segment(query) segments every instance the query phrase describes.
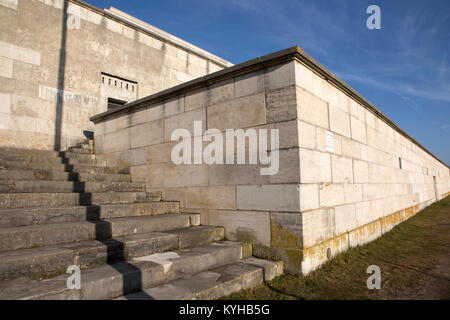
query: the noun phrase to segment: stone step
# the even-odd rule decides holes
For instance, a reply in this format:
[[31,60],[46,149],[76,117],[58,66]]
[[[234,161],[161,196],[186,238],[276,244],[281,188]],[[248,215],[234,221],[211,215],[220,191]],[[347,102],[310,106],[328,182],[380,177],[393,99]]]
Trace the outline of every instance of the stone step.
[[75,158],[66,158],[62,160],[64,164],[75,165],[88,165],[101,167],[105,167],[108,165],[107,164],[106,160],[93,159]]
[[80,299],[87,300],[112,299],[135,292],[139,292],[144,288],[154,287],[170,281],[191,276],[215,267],[233,263],[245,258],[242,244],[230,242],[218,242],[198,247],[155,254],[134,259],[128,262],[119,262],[81,271],[81,288],[77,290],[67,289],[68,274],[44,280],[36,280],[20,279],[9,281],[3,281],[0,285],[0,299],[24,299],[28,300],[33,299],[61,300]]
[[4,161],[0,161],[0,168],[7,169],[37,170],[53,171],[66,172],[82,172],[94,174],[106,174],[129,173],[127,172],[120,172],[119,173],[120,169],[115,167],[107,167],[99,165],[85,164],[71,164],[57,163],[39,162],[17,161],[10,161],[6,160]]
[[67,151],[62,151],[64,152],[59,152],[59,157],[63,158],[74,159],[93,160],[97,159],[95,154],[91,154],[75,153]]
[[160,215],[136,217],[129,217],[106,220],[94,221],[83,221],[36,225],[19,227],[8,227],[0,228],[0,251],[6,251],[36,247],[42,247],[65,243],[95,239],[100,240],[115,237],[154,232],[159,232],[195,226],[200,225],[200,218],[198,214],[168,214],[166,215]]
[[180,214],[158,215],[146,217],[130,217],[105,220],[110,223],[112,237],[134,234],[165,231],[190,227],[200,225],[200,214],[187,214],[184,213]]
[[58,157],[59,152],[55,151],[40,150],[26,149],[21,149],[4,147],[0,147],[0,155],[16,155],[21,156],[34,155],[34,156],[54,158]]
[[11,161],[23,163],[25,162],[29,163],[44,164],[55,164],[59,165],[63,164],[76,165],[81,164],[95,166],[106,166],[106,160],[97,160],[94,154],[94,158],[88,158],[74,157],[70,158],[56,157],[41,156],[31,155],[0,155],[0,167],[4,163],[6,164],[5,167],[9,165]]
[[106,167],[107,165],[107,161],[105,160],[94,159],[76,158],[64,158],[62,162],[65,164],[77,166],[78,165],[87,165],[97,167]]
[[90,181],[109,182],[131,182],[131,175],[127,174],[95,174],[80,172],[64,172],[60,171],[32,169],[28,170],[16,169],[0,169],[0,180],[8,180],[21,181],[25,180],[62,181],[82,181],[86,182]]
[[106,204],[95,206],[85,206],[57,207],[55,208],[41,207],[7,209],[0,209],[0,227],[13,227],[37,225],[42,224],[97,220],[102,219],[110,219],[124,217],[129,217],[144,216],[166,214],[179,213],[179,202],[175,201],[162,201],[160,202],[146,202],[123,204]]
[[91,148],[75,147],[71,147],[66,151],[76,153],[93,154],[95,149]]
[[235,263],[229,264],[198,273],[190,277],[175,280],[163,285],[147,289],[115,299],[118,300],[211,300],[220,298],[241,290],[254,287],[266,281],[270,281],[283,273],[283,262],[275,262],[253,258],[248,258]]
[[92,140],[85,140],[81,142],[80,142],[73,146],[74,147],[92,147],[94,143],[94,141]]
[[146,192],[102,192],[100,193],[6,193],[0,194],[0,208],[16,208],[39,207],[59,207],[66,206],[111,204],[140,202],[146,200]]
[[127,182],[83,182],[61,181],[24,181],[2,180],[0,182],[0,193],[55,193],[53,192],[62,193],[73,193],[71,192],[82,193],[109,192],[113,191],[116,192],[145,192],[145,183]]
[[152,201],[157,202],[162,200],[162,193],[161,191],[157,191],[155,192],[147,192],[147,199],[148,201]]
[[72,147],[88,147],[92,148],[94,144],[94,140],[90,139],[87,139],[83,141],[78,143],[74,146]]
[[[224,236],[224,229],[219,227],[200,226],[177,230],[166,233],[149,233],[118,237],[101,241],[94,240],[77,242],[56,246],[0,252],[0,281],[12,280],[19,277],[34,278],[46,278],[64,273],[69,265],[78,265],[83,269],[105,264],[123,261],[138,257],[175,250],[201,245],[206,245],[214,241],[222,240]],[[187,233],[191,234],[189,239],[185,238]],[[195,239],[195,244],[190,240]]]
[[49,163],[62,164],[63,159],[59,157],[54,157],[45,155],[25,154],[0,154],[0,164],[1,166],[2,162],[13,161],[18,161],[22,162],[24,161],[28,162],[45,163],[45,162]]

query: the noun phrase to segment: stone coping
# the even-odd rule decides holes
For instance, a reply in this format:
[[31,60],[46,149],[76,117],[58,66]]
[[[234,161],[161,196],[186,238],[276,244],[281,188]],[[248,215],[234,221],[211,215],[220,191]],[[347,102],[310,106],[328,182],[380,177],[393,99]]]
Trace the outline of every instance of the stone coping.
[[448,168],[447,164],[442,161],[429,151],[412,137],[398,126],[396,123],[344,81],[321,64],[298,46],[294,46],[274,53],[253,59],[216,72],[181,84],[126,104],[119,108],[110,110],[93,116],[89,119],[95,123],[104,121],[112,117],[124,114],[128,114],[165,100],[179,96],[198,89],[206,87],[212,84],[268,67],[290,61],[296,60],[302,63],[344,92],[386,123],[386,124],[418,146],[435,159]]
[[119,22],[139,31],[152,36],[163,42],[167,42],[177,47],[208,60],[224,68],[232,66],[232,63],[183,40],[140,20],[129,15],[115,8],[105,9],[103,10],[92,5],[82,0],[67,0],[84,7],[108,18]]

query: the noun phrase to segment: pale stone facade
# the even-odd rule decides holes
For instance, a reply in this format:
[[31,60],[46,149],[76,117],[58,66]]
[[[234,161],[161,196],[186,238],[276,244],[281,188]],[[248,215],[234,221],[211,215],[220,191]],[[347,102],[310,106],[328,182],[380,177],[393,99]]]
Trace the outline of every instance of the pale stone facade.
[[228,67],[232,64],[205,51],[113,8],[100,10],[82,1],[74,0],[0,0],[0,146],[35,149],[52,149],[59,143],[59,150],[83,140],[83,131],[93,129],[88,117],[107,110],[107,99],[111,98],[127,102],[141,98],[184,82]]
[[[201,213],[202,224],[224,226],[227,238],[252,242],[256,256],[282,258],[288,271],[308,273],[332,256],[351,247],[373,240],[422,208],[446,196],[450,189],[449,168],[423,148],[363,98],[298,48],[291,48],[265,57],[261,57],[130,104],[114,112],[103,113],[92,118],[95,123],[95,142],[97,153],[112,164],[131,172],[134,181],[146,182],[147,191],[163,191],[164,200],[179,200],[184,211]],[[193,134],[193,120],[202,121],[203,129],[270,128],[279,129],[279,144],[280,166],[277,174],[268,177],[260,174],[260,165],[181,164],[176,166],[171,160],[171,149],[179,142],[171,142],[171,132],[178,128],[186,128]]]
[[[162,191],[164,200],[178,200],[183,211],[201,213],[201,223],[205,225],[224,226],[227,238],[253,243],[253,251],[256,256],[283,259],[287,271],[307,273],[334,255],[351,247],[371,241],[431,203],[448,195],[450,189],[449,168],[430,153],[352,89],[298,48],[291,48],[232,67],[230,63],[113,8],[101,11],[80,0],[0,0],[0,146],[35,149],[63,149],[83,139],[83,131],[94,129],[97,156],[133,175],[133,182],[145,182],[147,191]],[[279,171],[274,175],[261,175],[261,164],[174,164],[170,153],[177,142],[171,142],[172,131],[185,127],[194,136],[194,121],[201,121],[204,129],[279,129]],[[108,111],[108,99],[131,103]]]
[[[376,238],[416,212],[448,194],[450,188],[449,179],[449,168],[400,131],[394,124],[377,110],[372,110],[356,97],[349,95],[319,74],[297,61],[295,65],[299,127],[309,127],[310,136],[314,137],[314,131],[308,125],[315,126],[315,144],[305,145],[300,148],[300,162],[301,184],[305,183],[312,188],[301,197],[318,197],[320,201],[303,213],[303,257],[302,270],[311,270],[327,259],[327,249],[331,250],[331,255],[351,247],[363,244]],[[334,150],[328,151],[324,132],[332,132],[334,143]],[[328,107],[315,115],[309,109],[324,103]],[[304,136],[300,130],[300,139]]]

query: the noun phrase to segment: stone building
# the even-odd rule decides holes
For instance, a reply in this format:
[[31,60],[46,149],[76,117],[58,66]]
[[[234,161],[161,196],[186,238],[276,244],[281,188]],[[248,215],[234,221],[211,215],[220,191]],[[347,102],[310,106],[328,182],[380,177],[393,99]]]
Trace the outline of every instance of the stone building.
[[0,145],[22,148],[55,149],[64,149],[83,139],[83,131],[93,129],[88,117],[107,110],[109,98],[110,107],[150,95],[186,81],[206,75],[232,65],[228,62],[195,46],[113,8],[100,10],[82,1],[44,0],[0,0],[0,115]]
[[[406,133],[373,105],[298,47],[288,49],[240,64],[148,97],[93,117],[96,149],[98,156],[112,164],[129,168],[134,181],[145,182],[148,191],[163,191],[163,199],[180,201],[181,207],[188,212],[201,212],[202,225],[223,225],[228,239],[253,242],[253,254],[260,257],[283,259],[287,271],[307,273],[341,251],[371,241],[428,205],[448,195],[450,189],[449,168]],[[171,158],[171,151],[178,142],[171,141],[171,133],[177,128],[186,128],[194,138],[193,121],[201,121],[205,129],[214,128],[223,132],[227,129],[279,129],[279,172],[274,175],[260,175],[261,164],[187,164],[175,165]],[[162,112],[170,106],[171,114]]]
[[[306,274],[340,252],[373,240],[450,192],[450,169],[357,92],[297,46],[233,66],[228,62],[113,8],[101,10],[79,0],[0,0],[0,298],[54,299],[173,298],[216,298],[272,278],[283,271]],[[263,175],[262,150],[252,149],[252,128],[257,132],[276,132],[278,140],[270,140],[270,151],[264,156],[277,155],[279,163],[274,174]],[[67,288],[60,268],[71,265],[82,267],[83,285],[78,291]],[[175,164],[173,154],[182,139],[173,139],[178,129],[185,134],[190,153],[182,152],[188,163]],[[208,163],[194,151],[198,148],[204,150],[219,137],[227,142],[215,150],[216,162]],[[253,156],[260,162],[236,163],[241,153],[226,146],[239,144],[239,136],[226,136],[229,129],[242,133],[246,161]],[[18,284],[16,278],[44,276],[52,279]],[[261,134],[254,140],[261,147]]]

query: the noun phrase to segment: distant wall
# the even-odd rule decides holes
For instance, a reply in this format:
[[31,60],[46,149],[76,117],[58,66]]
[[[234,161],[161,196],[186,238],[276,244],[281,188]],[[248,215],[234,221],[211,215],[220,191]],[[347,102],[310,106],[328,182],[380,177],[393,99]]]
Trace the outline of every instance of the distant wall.
[[[113,8],[109,10],[100,10],[80,1],[68,1],[68,24],[63,28],[63,0],[0,0],[0,146],[39,149],[54,149],[55,134],[61,133],[61,149],[83,140],[83,131],[94,128],[88,117],[106,110],[108,97],[131,101],[221,69],[231,64],[160,30],[137,20]],[[66,40],[62,42],[64,31]],[[63,76],[58,78],[60,71]]]
[[[292,48],[250,61],[149,97],[115,112],[95,116],[95,145],[102,158],[131,172],[133,181],[146,182],[147,191],[163,191],[163,200],[179,200],[184,211],[201,212],[202,225],[223,225],[228,239],[253,242],[256,256],[284,259],[287,271],[308,273],[333,256],[351,247],[371,241],[431,203],[448,195],[450,188],[449,168],[430,154],[380,112],[298,48]],[[261,165],[175,165],[171,160],[171,151],[178,142],[171,142],[171,133],[177,128],[187,128],[192,134],[194,120],[202,121],[204,129],[266,128],[279,130],[279,147],[280,165],[277,175],[265,176],[260,174]]]

